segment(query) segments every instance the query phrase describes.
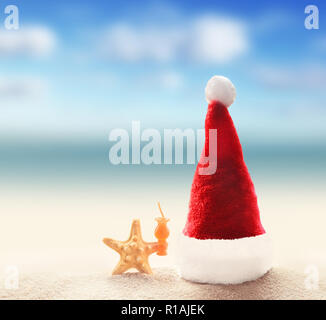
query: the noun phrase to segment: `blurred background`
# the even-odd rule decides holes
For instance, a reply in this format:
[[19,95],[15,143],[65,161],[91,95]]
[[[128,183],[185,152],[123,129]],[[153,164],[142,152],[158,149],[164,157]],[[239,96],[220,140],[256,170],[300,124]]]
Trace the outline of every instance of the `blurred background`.
[[92,270],[109,270],[119,257],[101,242],[103,236],[126,239],[132,219],[140,217],[145,240],[152,241],[155,226],[154,219],[159,213],[155,202],[159,200],[165,213],[171,220],[170,255],[164,258],[152,256],[153,266],[174,264],[175,241],[185,222],[190,191],[195,165],[112,165],[109,161],[109,132],[115,128],[131,130],[131,121],[139,119],[142,129],[203,128],[207,105],[204,94],[205,83],[212,75],[221,74],[231,79],[237,90],[237,98],[230,111],[242,143],[246,162],[256,187],[263,224],[274,239],[276,264],[292,267],[303,272],[308,265],[317,265],[322,271],[326,263],[325,207],[326,151],[326,57],[325,2],[316,0],[312,2],[319,7],[319,30],[307,30],[304,26],[306,1],[237,1],[233,0],[173,1],[94,1],[60,0],[55,1],[18,0],[20,30],[6,30],[2,24],[7,16],[3,13],[7,0],[0,5],[0,266],[17,265],[21,272],[33,271],[88,272]]

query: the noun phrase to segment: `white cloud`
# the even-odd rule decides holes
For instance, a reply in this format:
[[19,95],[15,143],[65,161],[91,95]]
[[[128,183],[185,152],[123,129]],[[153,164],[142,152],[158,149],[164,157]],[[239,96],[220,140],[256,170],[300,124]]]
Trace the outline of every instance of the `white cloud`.
[[223,17],[206,16],[190,21],[189,24],[180,26],[162,26],[142,28],[123,23],[110,26],[103,34],[100,41],[102,50],[107,57],[118,60],[133,62],[145,60],[149,60],[158,62],[180,60],[188,59],[186,60],[208,63],[223,63],[228,62],[241,55],[247,51],[249,47],[249,41],[245,25],[237,20]]
[[225,18],[205,17],[197,20],[194,25],[193,33],[189,40],[191,48],[190,53],[193,57],[200,61],[210,62],[215,63],[228,62],[241,55],[247,51],[249,47],[249,43],[245,25],[238,21]]
[[302,66],[297,68],[293,67],[261,67],[257,68],[253,75],[266,86],[279,89],[310,89],[324,90],[326,85],[326,69],[321,66],[315,65],[307,66]]
[[22,77],[18,78],[0,77],[0,99],[3,100],[5,99],[8,100],[27,98],[38,98],[44,95],[48,91],[48,87],[46,83],[41,79],[34,77]]
[[28,27],[22,28],[16,31],[0,29],[0,55],[4,55],[8,56],[13,55],[23,55],[40,57],[45,56],[51,53],[55,46],[56,42],[56,38],[54,33],[50,29],[43,27],[37,26],[39,27]]
[[148,59],[159,61],[165,61],[174,59],[183,36],[177,31],[158,29],[136,29],[127,24],[117,24],[117,25],[110,27],[105,34],[102,40],[104,51],[109,57],[129,61],[136,61]]

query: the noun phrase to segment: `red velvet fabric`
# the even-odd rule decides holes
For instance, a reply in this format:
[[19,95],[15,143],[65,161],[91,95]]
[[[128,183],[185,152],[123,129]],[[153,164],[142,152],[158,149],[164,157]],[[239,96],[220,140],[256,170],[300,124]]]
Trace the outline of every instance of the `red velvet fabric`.
[[199,239],[235,239],[254,236],[266,233],[261,223],[257,199],[252,181],[246,165],[244,161],[241,145],[231,117],[226,107],[219,102],[215,101],[209,104],[205,124],[205,145],[202,156],[208,156],[209,146],[209,140],[208,129],[217,129],[217,150],[212,150],[217,160],[215,173],[210,175],[200,175],[198,171],[200,167],[206,166],[199,162],[194,177],[191,192],[188,217],[186,225],[183,231],[186,236],[193,237]]

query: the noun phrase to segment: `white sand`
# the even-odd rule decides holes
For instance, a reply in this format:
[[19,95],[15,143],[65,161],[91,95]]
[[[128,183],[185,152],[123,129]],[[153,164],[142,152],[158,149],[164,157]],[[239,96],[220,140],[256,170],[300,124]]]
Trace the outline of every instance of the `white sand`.
[[155,274],[151,276],[132,272],[119,276],[110,276],[102,273],[80,276],[58,276],[51,274],[39,274],[22,276],[20,280],[20,288],[16,290],[0,290],[0,299],[98,299],[178,299],[203,299],[207,300],[216,299],[326,299],[326,281],[320,281],[318,290],[309,290],[305,288],[305,275],[276,267],[259,280],[238,285],[209,285],[192,283],[181,279],[174,269],[164,268],[154,269]]
[[[194,284],[179,279],[174,269],[175,263],[177,234],[181,231],[185,221],[187,210],[189,191],[182,186],[167,188],[158,185],[152,192],[140,188],[129,194],[127,200],[123,195],[123,186],[114,190],[102,188],[89,189],[77,188],[73,190],[47,187],[43,189],[10,187],[0,188],[2,197],[0,205],[1,218],[0,231],[0,299],[177,299],[308,299],[312,298],[325,299],[326,259],[326,234],[324,230],[326,221],[324,189],[317,187],[309,188],[305,185],[291,186],[263,186],[258,184],[258,196],[264,225],[271,234],[275,245],[275,268],[263,278],[255,282],[236,286],[215,286]],[[161,200],[163,208],[170,219],[169,253],[167,257],[152,256],[150,262],[156,272],[153,277],[137,274],[129,274],[112,278],[108,276],[119,259],[117,254],[105,246],[101,241],[102,237],[111,237],[124,240],[128,235],[132,218],[140,218],[145,241],[154,241],[155,216],[159,215],[154,201]],[[17,266],[20,274],[20,286],[18,290],[5,290],[3,279],[6,274],[6,268],[11,265]],[[305,285],[308,275],[304,273],[310,265],[318,270],[319,290],[306,290]]]

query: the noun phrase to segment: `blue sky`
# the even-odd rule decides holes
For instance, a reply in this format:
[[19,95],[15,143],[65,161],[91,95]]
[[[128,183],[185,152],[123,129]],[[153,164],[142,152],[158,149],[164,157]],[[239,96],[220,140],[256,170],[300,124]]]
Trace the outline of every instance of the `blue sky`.
[[[237,99],[230,111],[242,136],[252,140],[262,139],[274,142],[295,141],[323,141],[326,136],[325,122],[326,118],[325,93],[326,81],[326,4],[321,1],[259,1],[136,1],[61,1],[50,2],[17,0],[16,4],[20,11],[20,31],[7,31],[0,27],[0,100],[1,104],[0,131],[3,136],[62,137],[74,137],[82,139],[94,137],[106,137],[110,129],[117,127],[129,128],[132,120],[140,120],[145,127],[160,128],[202,128],[206,107],[204,88],[208,79],[215,74],[221,74],[230,78],[237,88]],[[304,25],[304,9],[307,4],[318,5],[320,26],[319,30],[305,30]],[[12,4],[10,0],[1,5]]]

